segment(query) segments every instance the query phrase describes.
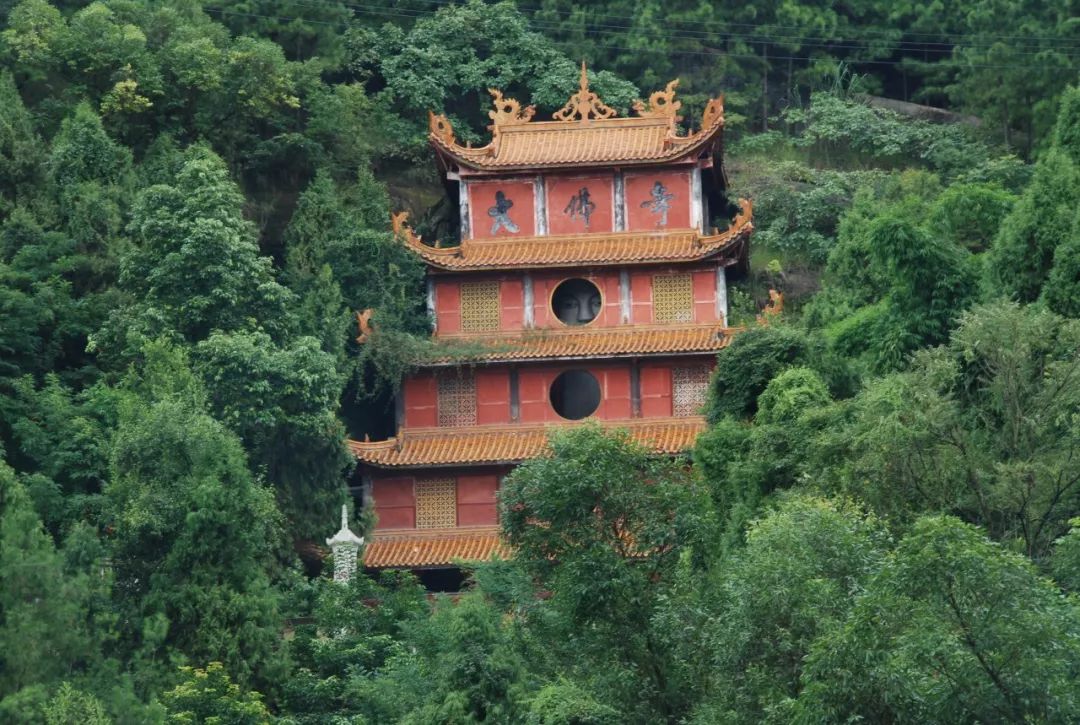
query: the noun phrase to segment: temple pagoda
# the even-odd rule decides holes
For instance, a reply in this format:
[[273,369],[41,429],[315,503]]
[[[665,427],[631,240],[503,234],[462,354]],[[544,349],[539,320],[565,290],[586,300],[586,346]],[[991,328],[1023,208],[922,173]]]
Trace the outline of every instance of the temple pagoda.
[[400,239],[428,265],[427,302],[437,342],[468,341],[477,352],[467,366],[449,356],[409,376],[400,387],[397,434],[386,441],[349,443],[361,464],[365,506],[374,506],[378,521],[364,555],[364,567],[409,569],[438,575],[462,560],[486,559],[499,549],[496,499],[501,480],[516,464],[545,452],[549,430],[587,419],[628,430],[636,440],[662,454],[677,454],[688,449],[704,426],[701,410],[716,352],[729,342],[732,332],[727,326],[727,268],[745,264],[752,225],[749,202],[729,203],[722,160],[723,98],[709,100],[695,132],[681,132],[675,80],[634,107],[635,115],[621,118],[590,89],[583,65],[579,89],[549,122],[532,120],[536,110],[494,91],[490,144],[480,147],[459,144],[446,116],[430,115],[430,141],[460,215],[461,243],[449,247],[419,239],[398,215],[394,223]]

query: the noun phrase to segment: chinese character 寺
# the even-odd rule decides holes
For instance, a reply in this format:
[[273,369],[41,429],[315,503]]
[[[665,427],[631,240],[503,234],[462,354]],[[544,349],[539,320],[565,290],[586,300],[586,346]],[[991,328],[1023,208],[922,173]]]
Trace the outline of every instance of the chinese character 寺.
[[666,226],[668,222],[668,213],[671,207],[670,203],[675,197],[660,181],[656,181],[653,186],[650,195],[651,198],[639,204],[641,208],[648,208],[650,212],[661,215],[656,226],[661,227]]

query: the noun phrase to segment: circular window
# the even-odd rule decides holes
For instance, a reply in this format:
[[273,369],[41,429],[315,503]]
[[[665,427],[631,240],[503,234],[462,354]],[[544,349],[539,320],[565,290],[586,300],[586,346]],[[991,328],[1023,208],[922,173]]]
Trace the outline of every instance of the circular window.
[[580,420],[594,413],[600,404],[600,386],[596,378],[590,373],[584,370],[569,370],[561,373],[552,383],[549,396],[552,407],[561,417],[572,420]]
[[584,325],[594,320],[599,313],[602,303],[602,299],[600,291],[596,285],[586,279],[576,278],[565,280],[557,286],[552,297],[552,304],[555,315],[559,320],[568,325]]

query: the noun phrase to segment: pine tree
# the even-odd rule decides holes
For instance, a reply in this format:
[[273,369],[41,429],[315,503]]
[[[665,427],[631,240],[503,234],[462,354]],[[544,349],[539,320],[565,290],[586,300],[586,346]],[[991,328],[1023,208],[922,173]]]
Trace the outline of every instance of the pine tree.
[[34,187],[40,182],[44,168],[43,144],[34,129],[31,116],[24,104],[10,72],[0,73],[0,194],[4,198],[0,209],[35,192]]
[[[1011,214],[1007,217],[988,254],[987,277],[992,293],[1000,293],[1022,302],[1032,302],[1039,298],[1053,267],[1059,264],[1059,245],[1068,245],[1074,233],[1074,219],[1080,199],[1080,89],[1070,88],[1063,95],[1051,147],[1037,163],[1032,180]],[[1047,290],[1045,295],[1061,313],[1068,315],[1073,303],[1063,298],[1075,288],[1075,259],[1076,253],[1070,249],[1060,253],[1060,269],[1053,275],[1058,291]]]
[[0,459],[0,719],[4,719],[4,699],[27,687],[52,685],[92,668],[102,657],[102,637],[93,620],[95,609],[93,602],[104,582],[99,576],[97,581],[89,574],[70,570],[35,511],[28,495],[10,467]]

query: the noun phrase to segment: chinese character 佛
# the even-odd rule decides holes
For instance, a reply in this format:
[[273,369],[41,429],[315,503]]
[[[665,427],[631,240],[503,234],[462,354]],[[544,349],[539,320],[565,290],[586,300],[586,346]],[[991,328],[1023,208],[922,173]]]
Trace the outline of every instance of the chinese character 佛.
[[576,220],[580,218],[584,220],[585,231],[589,229],[590,218],[597,205],[590,198],[590,194],[587,187],[582,187],[576,195],[572,196],[563,213],[569,215],[572,220]]
[[518,233],[519,227],[509,218],[509,210],[513,205],[513,201],[507,198],[503,191],[497,191],[495,195],[495,205],[489,208],[487,213],[493,220],[491,234],[495,235],[501,227],[511,233]]
[[650,193],[650,198],[640,204],[640,208],[648,208],[650,212],[661,215],[656,225],[660,227],[666,226],[668,222],[668,213],[671,206],[670,202],[675,198],[660,181],[656,181],[653,186]]

